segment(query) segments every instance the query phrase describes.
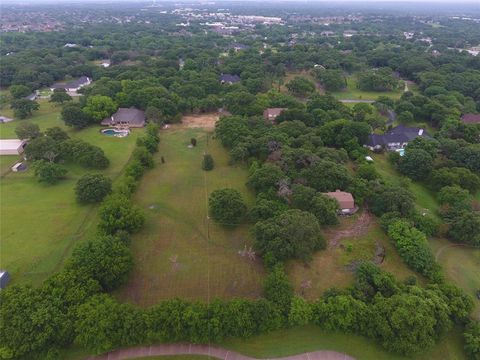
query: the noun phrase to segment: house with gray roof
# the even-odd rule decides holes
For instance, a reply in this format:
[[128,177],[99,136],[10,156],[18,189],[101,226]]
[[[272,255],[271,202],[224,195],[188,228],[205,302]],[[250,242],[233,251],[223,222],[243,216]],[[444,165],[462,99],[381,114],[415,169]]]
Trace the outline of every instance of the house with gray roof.
[[70,92],[75,92],[79,90],[81,88],[85,86],[90,84],[92,82],[90,78],[86,76],[83,76],[78,79],[67,83],[56,83],[50,86],[51,91],[53,91],[56,89],[65,89],[65,91]]
[[140,110],[133,107],[129,108],[120,108],[113,114],[109,117],[102,120],[101,125],[108,126],[124,126],[137,128],[145,126],[145,112],[141,110]]
[[223,84],[229,84],[229,85],[240,82],[241,80],[240,76],[236,75],[228,74],[221,74],[220,77],[220,82]]
[[424,129],[413,127],[408,127],[402,124],[401,124],[383,134],[370,134],[367,141],[365,145],[367,147],[371,150],[377,150],[384,149],[388,151],[393,151],[397,150],[402,149],[411,141],[418,137],[430,137],[428,133]]

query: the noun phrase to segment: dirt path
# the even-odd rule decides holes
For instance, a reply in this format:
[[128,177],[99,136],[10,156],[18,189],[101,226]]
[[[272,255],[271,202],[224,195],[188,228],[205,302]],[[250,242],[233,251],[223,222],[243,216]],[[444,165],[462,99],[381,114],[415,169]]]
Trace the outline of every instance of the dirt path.
[[372,215],[365,209],[361,215],[354,224],[350,227],[346,229],[337,231],[333,230],[326,234],[328,240],[329,246],[333,248],[338,247],[341,239],[346,238],[362,236],[366,234],[370,225],[372,222]]
[[[169,355],[201,355],[208,356],[223,360],[256,360],[256,358],[246,356],[223,348],[207,345],[179,344],[163,344],[165,345],[147,346],[130,348],[117,350],[103,355],[88,358],[87,360],[110,360],[133,359],[141,357]],[[279,360],[355,360],[354,358],[342,353],[327,350],[323,350],[274,359]]]

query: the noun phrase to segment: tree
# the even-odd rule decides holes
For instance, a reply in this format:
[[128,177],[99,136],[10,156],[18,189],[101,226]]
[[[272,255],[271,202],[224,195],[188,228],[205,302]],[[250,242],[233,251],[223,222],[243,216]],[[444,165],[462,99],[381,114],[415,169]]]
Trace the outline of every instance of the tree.
[[357,168],[356,172],[356,176],[358,177],[369,181],[378,179],[380,177],[374,165],[370,163],[363,163]]
[[60,143],[70,138],[66,132],[58,126],[54,126],[56,127],[49,128],[45,131],[45,135],[49,137],[55,141],[55,142]]
[[120,231],[125,231],[129,233],[133,233],[140,229],[146,219],[141,209],[131,204],[131,203],[126,196],[110,195],[103,203],[99,210],[100,222],[98,226],[100,231],[106,234],[113,235]]
[[255,191],[260,192],[267,191],[272,188],[276,187],[277,183],[285,176],[282,171],[279,167],[268,163],[264,163],[261,167],[251,168],[250,174],[248,178],[247,185],[253,188]]
[[27,117],[32,115],[33,111],[38,110],[40,106],[39,105],[36,101],[29,100],[27,99],[22,98],[20,99],[16,99],[11,102],[11,107],[14,111],[14,116],[19,118],[22,119],[27,118]]
[[323,69],[315,71],[315,75],[317,79],[321,82],[322,86],[328,91],[333,92],[341,90],[346,88],[346,81],[344,76],[341,70],[331,69]]
[[108,178],[103,175],[99,174],[86,174],[79,179],[76,185],[75,191],[76,195],[78,201],[82,203],[94,203],[102,201],[104,197],[108,195],[111,191],[112,187],[112,181]]
[[153,106],[148,106],[146,109],[145,113],[146,119],[150,122],[156,123],[158,124],[162,122],[162,114],[160,110],[157,107]]
[[325,195],[320,193],[316,193],[318,194],[313,198],[310,210],[310,212],[314,214],[318,220],[319,224],[324,225],[333,225],[338,223],[337,212],[339,208],[339,204],[336,200]]
[[234,189],[226,188],[213,191],[210,195],[208,200],[209,208],[209,213],[216,222],[226,227],[239,225],[246,213],[246,207],[243,201],[241,193]]
[[315,85],[313,82],[302,77],[297,76],[292,80],[286,84],[287,89],[294,95],[297,96],[306,96],[314,92],[315,90]]
[[450,239],[456,242],[468,244],[474,246],[480,246],[480,215],[471,211],[464,211],[458,212],[451,222],[448,230],[447,235]]
[[153,168],[154,164],[153,156],[152,155],[145,146],[137,146],[132,153],[132,157],[136,160],[140,162],[144,168]]
[[32,89],[24,85],[11,85],[9,89],[10,93],[14,100],[15,99],[20,99],[30,95]]
[[326,160],[322,160],[301,171],[301,177],[307,181],[308,185],[320,192],[334,191],[338,189],[346,189],[350,184],[352,179],[347,170],[343,165]]
[[368,202],[370,206],[370,210],[377,216],[381,216],[385,213],[390,212],[397,212],[404,216],[408,216],[413,212],[415,205],[415,198],[412,193],[403,187],[391,185],[376,185],[370,192],[368,198]]
[[434,190],[437,191],[446,186],[452,186],[457,185],[464,189],[468,190],[472,194],[476,193],[480,188],[480,177],[475,174],[469,170],[465,168],[459,167],[445,167],[435,170],[433,170],[428,183],[429,183]]
[[50,100],[48,101],[52,102],[62,104],[65,102],[71,101],[72,99],[72,97],[68,94],[66,93],[65,89],[55,89],[53,93],[50,97]]
[[469,357],[469,359],[476,360],[480,359],[480,321],[471,320],[469,324],[465,328],[464,335],[463,333],[465,345],[464,346],[465,350]]
[[206,171],[208,171],[213,170],[214,166],[214,162],[213,157],[209,154],[204,154],[202,164],[202,169]]
[[126,281],[129,273],[133,267],[133,257],[127,245],[117,237],[113,236],[97,236],[96,238],[82,243],[75,248],[67,265],[67,269],[87,274],[99,283],[105,291],[113,290]]
[[112,115],[117,109],[117,105],[110,97],[101,95],[95,95],[87,98],[86,106],[83,109],[84,112],[93,119],[98,122]]
[[39,126],[36,124],[28,122],[22,122],[15,128],[15,132],[18,138],[21,139],[33,139],[39,137],[41,134]]
[[320,227],[317,220],[313,214],[299,210],[293,209],[286,211],[275,217],[259,222],[254,226],[255,244],[256,249],[260,251],[264,255],[264,259],[273,263],[279,262],[293,258],[297,258],[307,262],[310,258],[314,251],[325,248],[326,244],[320,232]]
[[288,322],[290,326],[301,326],[309,324],[312,319],[312,308],[308,302],[302,297],[298,296],[294,296],[292,299],[289,314]]
[[60,150],[58,145],[51,137],[45,136],[41,137],[38,137],[30,141],[28,145],[25,149],[25,154],[28,160],[34,160],[32,161],[46,159],[46,155],[49,153],[59,154]]
[[255,222],[268,219],[275,216],[280,214],[288,209],[288,207],[286,203],[279,200],[272,200],[266,199],[262,197],[257,196],[255,204],[250,210],[249,217]]
[[78,129],[84,128],[90,124],[91,120],[90,116],[85,113],[81,108],[80,104],[74,103],[69,103],[62,108],[61,115],[62,119],[66,125]]
[[65,168],[60,165],[56,164],[52,162],[48,162],[44,160],[39,160],[34,162],[33,166],[35,171],[35,175],[39,182],[48,184],[49,185],[53,185],[57,183],[60,179],[64,178],[67,172]]
[[430,174],[433,168],[433,159],[431,155],[426,151],[421,149],[409,149],[408,145],[404,156],[399,159],[398,168],[400,172],[406,175],[414,180],[425,180]]
[[280,312],[287,318],[291,306],[291,302],[293,297],[293,288],[282,266],[277,264],[268,275],[264,282],[264,295],[266,299],[270,301],[278,307]]

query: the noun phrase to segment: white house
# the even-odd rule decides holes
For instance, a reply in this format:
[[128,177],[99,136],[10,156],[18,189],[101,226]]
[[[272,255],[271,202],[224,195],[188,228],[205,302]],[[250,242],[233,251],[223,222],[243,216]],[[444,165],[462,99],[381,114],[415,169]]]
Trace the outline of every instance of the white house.
[[90,78],[86,76],[83,76],[78,79],[70,82],[68,83],[59,83],[53,84],[50,88],[52,92],[56,89],[64,89],[68,92],[75,92],[79,90],[81,88],[88,85],[92,82]]

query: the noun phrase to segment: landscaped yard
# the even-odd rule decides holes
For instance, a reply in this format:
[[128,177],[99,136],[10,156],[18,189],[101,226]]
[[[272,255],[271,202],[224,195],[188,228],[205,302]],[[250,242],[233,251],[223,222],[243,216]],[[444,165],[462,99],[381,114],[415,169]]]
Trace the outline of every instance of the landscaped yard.
[[[233,230],[222,228],[214,224],[207,216],[207,200],[209,193],[216,189],[227,187],[235,188],[241,192],[247,204],[251,205],[254,198],[252,193],[245,186],[247,171],[244,166],[228,166],[229,154],[206,130],[180,127],[175,127],[160,133],[161,140],[158,152],[155,156],[156,167],[147,172],[142,179],[134,200],[146,213],[147,218],[145,226],[133,239],[132,248],[135,258],[135,267],[126,285],[116,293],[118,298],[141,305],[151,305],[167,298],[199,299],[206,300],[216,297],[226,298],[235,297],[258,297],[261,293],[261,284],[264,273],[260,260],[252,261],[238,253],[251,243],[248,223]],[[200,168],[204,152],[208,152],[214,157],[215,169],[206,173]],[[187,148],[191,138],[197,138],[197,147]],[[165,163],[160,162],[163,156]]]
[[[99,171],[86,169],[68,163],[68,178],[53,186],[40,185],[35,178],[31,168],[21,173],[8,172],[9,166],[19,157],[11,156],[0,156],[2,176],[0,183],[0,195],[1,199],[0,210],[2,248],[1,253],[1,267],[12,274],[12,283],[21,283],[36,284],[61,267],[65,258],[69,255],[73,245],[95,231],[96,207],[78,205],[75,200],[74,189],[76,182],[80,176],[86,173]],[[106,137],[99,132],[100,127],[92,126],[79,132],[66,128],[70,136],[82,139],[90,143],[101,147],[111,162],[109,167],[101,172],[114,179],[121,171],[128,160],[135,144],[136,139],[143,130],[135,130],[130,136],[123,138]],[[59,109],[46,102],[41,102],[41,109],[29,121],[37,123],[42,130],[55,126],[65,127],[59,116]],[[1,138],[16,138],[14,129],[22,119],[5,124],[0,124]]]

